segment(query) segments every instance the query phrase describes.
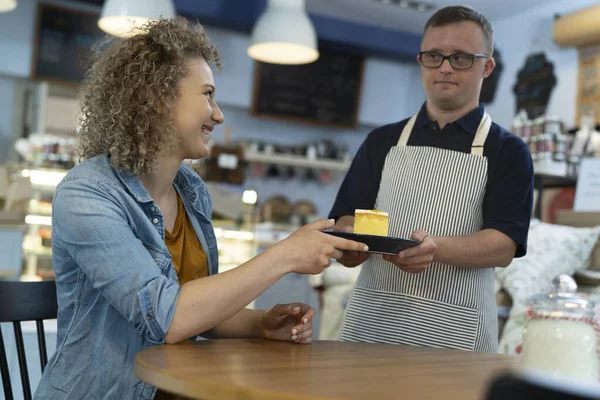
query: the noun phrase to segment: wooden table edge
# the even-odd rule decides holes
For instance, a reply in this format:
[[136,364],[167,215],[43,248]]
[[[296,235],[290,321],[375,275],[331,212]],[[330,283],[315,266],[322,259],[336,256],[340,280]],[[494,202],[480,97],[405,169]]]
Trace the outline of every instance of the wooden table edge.
[[[338,400],[347,398],[340,396],[307,395],[293,394],[286,392],[245,386],[231,382],[220,382],[200,376],[194,376],[191,381],[188,376],[183,375],[179,376],[175,373],[167,369],[154,366],[151,362],[144,360],[144,353],[154,347],[150,347],[137,353],[134,358],[134,373],[141,380],[153,386],[165,391],[194,399],[208,400],[212,399],[227,400],[237,400],[241,399],[250,400]],[[500,369],[504,372],[515,371],[518,356],[497,353],[493,353],[494,358],[511,361]],[[197,345],[197,343],[184,343],[190,346]],[[162,346],[178,346],[176,345],[158,345]]]
[[[169,372],[155,367],[143,361],[140,357],[140,353],[136,353],[134,360],[134,373],[141,380],[155,387],[173,394],[189,397],[193,399],[211,399],[216,398],[225,400],[230,399],[248,399],[289,400],[307,400],[306,396],[266,390],[262,389],[254,389],[229,383],[225,385],[221,383],[218,383],[199,377],[195,381],[199,384],[193,384],[193,390],[189,392],[185,390],[186,385],[189,387],[189,382],[184,382]],[[328,400],[343,399],[340,397],[333,397],[311,396],[309,400]],[[180,390],[182,386],[184,390]]]

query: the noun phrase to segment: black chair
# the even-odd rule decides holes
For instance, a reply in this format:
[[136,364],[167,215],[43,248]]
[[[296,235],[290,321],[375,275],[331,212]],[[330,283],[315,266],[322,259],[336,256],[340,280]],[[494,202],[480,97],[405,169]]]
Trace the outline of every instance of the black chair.
[[[39,352],[42,373],[48,361],[47,355],[43,320],[56,319],[58,309],[55,281],[33,282],[7,281],[0,281],[0,323],[9,322],[13,323],[23,394],[24,398],[28,400],[32,398],[21,326],[21,321],[36,321]],[[6,400],[13,400],[13,396],[3,336],[0,328],[0,368],[4,392]]]

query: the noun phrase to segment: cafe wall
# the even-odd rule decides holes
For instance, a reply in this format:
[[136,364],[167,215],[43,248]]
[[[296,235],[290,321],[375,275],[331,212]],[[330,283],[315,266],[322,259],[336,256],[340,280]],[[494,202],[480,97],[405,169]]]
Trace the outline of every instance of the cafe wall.
[[[248,113],[252,90],[253,61],[244,53],[249,41],[248,35],[209,27],[209,33],[221,51],[224,68],[215,74],[219,100],[231,129],[233,139],[242,138],[279,142],[283,144],[299,143],[327,137],[347,146],[353,155],[371,127],[403,118],[416,110],[424,98],[417,66],[387,60],[370,58],[366,60],[359,116],[360,125],[358,129],[336,129],[253,118]],[[493,23],[497,47],[502,53],[503,69],[494,102],[486,107],[496,122],[509,127],[515,114],[515,100],[513,89],[518,72],[530,52],[543,51],[554,66],[558,81],[550,98],[548,112],[564,119],[569,127],[575,125],[575,109],[577,78],[577,53],[575,49],[560,49],[552,42],[552,24],[554,15],[571,12],[598,3],[592,0],[574,0],[569,2],[558,0],[545,5]],[[11,134],[14,82],[14,77],[27,77],[30,70],[36,0],[19,1],[19,7],[10,14],[0,14],[0,52],[4,55],[0,60],[0,161],[5,160],[8,153],[8,138]],[[339,179],[325,186],[295,182],[284,183],[280,180],[252,179],[247,183],[258,190],[262,199],[276,193],[286,193],[292,201],[310,197],[317,204],[320,214],[326,214],[339,185]],[[215,131],[216,140],[223,137],[223,127]],[[55,4],[66,4],[59,1],[51,1]]]
[[0,76],[0,163],[8,157],[9,151],[9,139],[11,127],[13,103],[12,105],[13,91],[14,93],[13,87],[14,85],[12,79],[7,78]]
[[[399,120],[416,111],[425,98],[420,82],[417,64],[406,64],[380,59],[368,58],[365,63],[359,118],[360,126],[356,129],[341,129],[254,118],[248,114],[252,91],[253,61],[245,54],[250,40],[248,35],[216,28],[208,27],[208,32],[219,48],[224,68],[214,74],[217,86],[217,99],[226,116],[226,125],[231,127],[232,139],[247,138],[284,144],[298,144],[328,138],[337,143],[346,145],[353,156],[368,132],[375,126]],[[0,14],[0,54],[4,55],[0,61],[0,161],[5,160],[8,152],[8,138],[11,134],[14,84],[14,77],[27,77],[30,71],[34,23],[37,0],[21,0],[16,10],[8,14]],[[302,199],[309,199],[315,203],[321,216],[326,216],[342,179],[338,175],[330,184],[302,183],[293,180],[284,183],[281,179],[248,179],[247,184],[257,190],[260,196],[259,201],[278,193],[283,193],[293,202]],[[214,133],[215,140],[221,142],[225,127],[220,127]],[[50,1],[54,4],[66,4],[59,1]]]
[[[285,145],[313,142],[326,138],[349,149],[350,153],[354,155],[368,132],[375,126],[399,120],[416,111],[424,100],[424,93],[420,81],[420,70],[415,66],[380,59],[368,58],[365,63],[365,67],[359,115],[360,126],[356,129],[337,129],[313,125],[260,119],[249,115],[248,110],[251,101],[252,87],[253,61],[244,53],[249,44],[249,36],[212,28],[208,31],[220,50],[224,68],[214,74],[217,87],[217,98],[225,115],[226,125],[231,126],[232,139],[246,139],[260,141],[270,141]],[[304,182],[298,179],[273,178],[269,179],[250,177],[246,179],[246,185],[258,191],[259,202],[277,194],[284,194],[293,202],[301,200],[311,200],[317,207],[320,215],[325,217],[330,208],[342,179],[342,175],[334,173],[333,182],[326,184]],[[215,131],[215,141],[223,137],[225,126],[220,126]],[[395,85],[385,84],[394,81]]]
[[551,95],[547,113],[558,116],[566,123],[567,127],[572,127],[579,123],[575,119],[578,62],[577,52],[574,48],[564,49],[559,48],[552,40],[552,26],[555,14],[567,14],[598,3],[598,0],[555,0],[543,6],[532,9],[514,16],[493,22],[496,46],[501,51],[504,68],[500,80],[495,100],[487,109],[494,120],[505,127],[509,127],[515,115],[515,97],[513,91],[518,72],[522,67],[528,54],[541,51],[545,53],[548,60],[554,64],[554,72],[557,78],[557,83]]

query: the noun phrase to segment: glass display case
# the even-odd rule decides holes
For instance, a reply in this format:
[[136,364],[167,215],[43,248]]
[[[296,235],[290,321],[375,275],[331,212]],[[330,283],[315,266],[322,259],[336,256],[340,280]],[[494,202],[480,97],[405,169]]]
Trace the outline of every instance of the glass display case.
[[[22,197],[27,197],[27,201],[23,208],[25,231],[23,239],[23,263],[22,280],[40,280],[54,277],[51,261],[52,257],[51,243],[52,201],[56,186],[63,178],[67,172],[67,169],[47,168],[40,168],[32,169],[21,166],[14,171],[16,179],[27,182],[29,187],[20,189]],[[258,245],[251,225],[246,225],[250,230],[241,229],[236,222],[228,220],[214,220],[214,229],[218,244],[220,272],[228,270],[244,263],[256,255],[258,250]]]

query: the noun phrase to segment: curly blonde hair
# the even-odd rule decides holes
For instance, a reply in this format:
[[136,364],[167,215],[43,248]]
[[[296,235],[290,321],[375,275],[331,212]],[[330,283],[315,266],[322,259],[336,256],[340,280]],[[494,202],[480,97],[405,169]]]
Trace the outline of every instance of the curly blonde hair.
[[144,26],[139,34],[125,39],[107,38],[94,45],[92,53],[93,65],[86,75],[82,88],[81,128],[78,135],[80,156],[85,159],[108,153],[113,167],[125,170],[137,176],[156,170],[156,158],[175,148],[176,140],[172,111],[172,106],[178,98],[180,82],[187,72],[185,64],[187,59],[201,57],[208,63],[221,68],[219,53],[200,25],[179,17],[174,19],[153,21]]

